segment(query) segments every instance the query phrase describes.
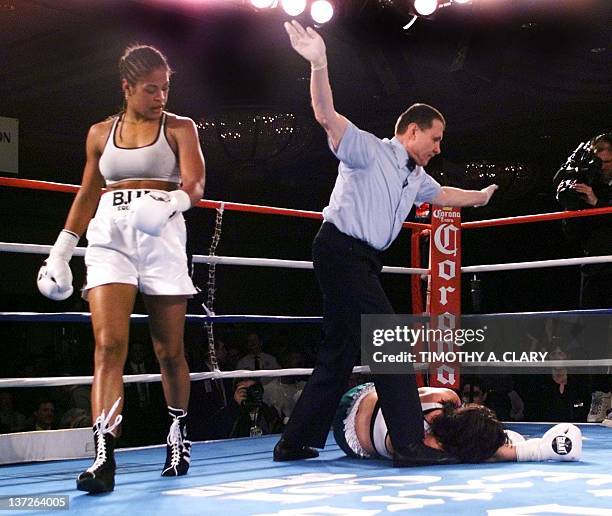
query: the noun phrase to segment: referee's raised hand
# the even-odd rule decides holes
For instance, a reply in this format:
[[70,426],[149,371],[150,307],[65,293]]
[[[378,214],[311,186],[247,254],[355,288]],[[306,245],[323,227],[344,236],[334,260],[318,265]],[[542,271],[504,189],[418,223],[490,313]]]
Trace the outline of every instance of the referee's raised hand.
[[325,43],[322,38],[315,30],[310,27],[305,28],[298,22],[294,20],[293,21],[284,23],[284,27],[289,36],[291,44],[295,51],[310,62],[313,70],[324,68],[327,64]]

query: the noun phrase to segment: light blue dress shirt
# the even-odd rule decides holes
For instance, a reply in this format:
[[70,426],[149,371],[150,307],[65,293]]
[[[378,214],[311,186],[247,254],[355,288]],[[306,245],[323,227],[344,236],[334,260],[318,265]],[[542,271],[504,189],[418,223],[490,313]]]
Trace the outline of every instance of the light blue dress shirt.
[[323,211],[324,220],[333,223],[341,232],[365,242],[377,250],[386,250],[398,235],[402,225],[414,204],[419,205],[425,202],[431,202],[440,193],[441,185],[417,165],[411,173],[407,165],[409,156],[402,144],[395,138],[382,140],[349,122],[337,150],[328,142],[331,150],[340,161],[338,174],[329,204]]

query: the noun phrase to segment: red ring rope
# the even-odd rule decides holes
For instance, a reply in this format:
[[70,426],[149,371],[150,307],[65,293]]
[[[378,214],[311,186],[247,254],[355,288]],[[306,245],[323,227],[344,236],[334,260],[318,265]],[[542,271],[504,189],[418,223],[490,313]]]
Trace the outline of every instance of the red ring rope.
[[[278,215],[322,220],[322,214],[318,212],[274,207],[228,202],[209,200],[202,200],[198,202],[197,206],[203,208],[216,209],[223,205],[225,210],[255,213]],[[0,186],[4,186],[31,189],[53,191],[71,193],[76,193],[81,186],[35,180],[19,179],[14,178],[0,177]],[[412,222],[405,222],[403,225],[404,228],[420,230],[430,228],[429,224],[416,223]]]

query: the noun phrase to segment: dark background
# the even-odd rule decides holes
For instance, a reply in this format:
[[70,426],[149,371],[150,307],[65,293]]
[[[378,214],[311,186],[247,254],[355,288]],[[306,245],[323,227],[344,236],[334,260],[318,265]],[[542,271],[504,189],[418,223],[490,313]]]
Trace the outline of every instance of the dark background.
[[[0,6],[0,114],[20,120],[20,177],[79,184],[83,165],[85,138],[89,125],[119,111],[121,98],[116,64],[125,47],[136,42],[154,44],[164,51],[175,71],[168,109],[199,121],[207,169],[206,198],[320,211],[325,206],[334,183],[337,163],[326,147],[323,131],[313,122],[309,105],[307,64],[291,50],[279,12],[255,12],[245,1],[195,2],[150,1],[4,0]],[[444,184],[480,188],[495,180],[502,186],[489,207],[463,210],[465,220],[558,211],[550,181],[556,170],[579,141],[610,129],[612,75],[610,71],[612,2],[605,0],[484,0],[442,9],[433,19],[420,19],[407,32],[401,29],[409,18],[406,1],[342,1],[332,22],[321,29],[328,48],[331,79],[337,109],[360,127],[383,137],[390,137],[398,114],[415,101],[427,102],[441,109],[448,121],[442,156],[433,160],[428,170]],[[238,267],[218,267],[216,313],[320,315],[320,297],[312,272]],[[578,268],[556,268],[530,271],[481,274],[484,310],[491,312],[577,308]],[[226,212],[218,255],[255,256],[309,260],[311,241],[319,224],[314,221]],[[466,231],[463,236],[465,265],[578,256],[579,250],[565,242],[558,222]],[[65,219],[73,195],[1,187],[0,191],[1,241],[51,244]],[[61,304],[46,300],[36,292],[35,279],[41,255],[0,254],[0,310],[87,310],[77,294]],[[290,113],[274,120],[282,130],[287,119],[294,131],[273,137],[259,126],[245,129],[242,138],[230,144],[206,123],[225,121],[230,124]],[[214,212],[194,209],[187,214],[191,251],[206,255],[214,225]],[[384,276],[385,287],[398,311],[410,311],[409,280],[404,276]],[[409,235],[405,231],[384,257],[387,265],[409,265]],[[481,178],[466,173],[466,163],[484,159],[496,165],[494,178]],[[500,171],[507,163],[521,163],[524,171],[517,175]],[[72,260],[77,286],[84,276],[81,258]],[[194,279],[205,289],[206,267],[199,265]],[[202,313],[196,299],[189,311]]]

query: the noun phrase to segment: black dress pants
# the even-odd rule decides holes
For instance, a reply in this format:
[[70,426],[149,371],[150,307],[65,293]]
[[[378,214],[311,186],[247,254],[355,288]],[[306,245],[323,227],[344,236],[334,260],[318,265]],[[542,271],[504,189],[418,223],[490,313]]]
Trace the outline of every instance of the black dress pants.
[[[361,241],[342,233],[331,223],[325,222],[315,238],[313,245],[313,258],[315,273],[323,294],[324,304],[324,337],[313,372],[301,396],[283,433],[283,438],[291,445],[323,448],[340,399],[346,389],[353,367],[360,362],[360,327],[362,314],[393,314],[393,309],[382,288],[379,277],[382,267],[378,251]],[[374,382],[381,406],[394,447],[400,449],[410,443],[422,441],[424,433],[422,413],[413,369],[411,364],[405,374],[374,375]]]

